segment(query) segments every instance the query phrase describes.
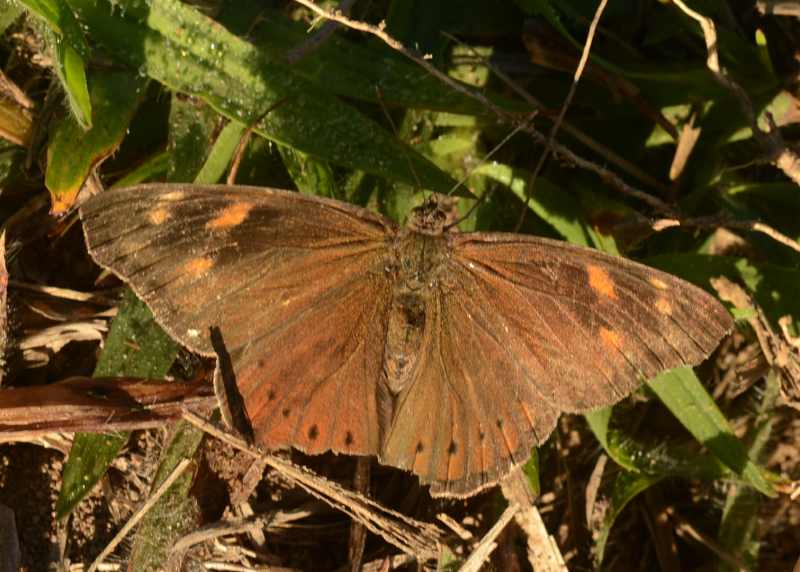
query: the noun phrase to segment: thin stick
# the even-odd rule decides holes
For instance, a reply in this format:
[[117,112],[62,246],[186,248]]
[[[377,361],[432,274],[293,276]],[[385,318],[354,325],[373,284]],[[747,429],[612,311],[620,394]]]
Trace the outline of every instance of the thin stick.
[[86,572],[95,572],[102,563],[104,559],[110,555],[116,547],[123,539],[139,522],[171,486],[182,474],[192,461],[183,458],[178,464],[172,472],[167,478],[148,499],[131,517],[103,550]]
[[600,0],[589,28],[579,63],[576,68],[570,88],[557,117],[548,135],[546,144],[526,187],[528,191],[525,204],[525,208],[521,213],[514,232],[518,232],[523,223],[525,215],[528,209],[535,182],[550,152],[552,144],[559,129],[576,91],[577,85],[581,78],[586,65],[598,24],[608,0]]
[[[398,41],[385,32],[384,28],[348,18],[340,13],[327,11],[310,0],[293,0],[323,17],[341,23],[349,28],[371,34],[416,63],[437,79],[457,92],[480,103],[502,120],[517,125],[519,122],[515,115],[507,112],[495,104],[481,93],[451,78],[413,51],[405,47]],[[552,151],[578,167],[595,173],[604,181],[621,192],[645,202],[658,211],[664,213],[672,213],[672,210],[666,203],[643,191],[633,188],[615,174],[592,162],[577,155],[564,145],[553,142]],[[528,125],[524,130],[539,144],[546,144],[546,137]]]
[[[331,38],[340,25],[331,21],[327,21],[312,35],[300,45],[290,50],[286,56],[286,60],[291,66],[322,46],[325,42]],[[338,6],[339,11],[345,15],[349,14],[351,8],[356,0],[342,0]]]
[[700,228],[718,228],[722,227],[726,228],[746,230],[763,234],[799,253],[800,253],[800,245],[797,241],[766,224],[759,221],[744,221],[730,220],[724,217],[716,216],[684,219],[679,219],[667,218],[654,221],[651,226],[654,231],[659,232],[665,229],[678,226]]
[[428,523],[420,522],[389,509],[368,498],[343,488],[339,485],[306,469],[264,452],[248,444],[238,437],[210,423],[192,412],[186,411],[184,419],[209,434],[256,458],[263,459],[265,463],[295,484],[334,508],[363,523],[366,528],[395,546],[423,561],[434,557],[438,552],[438,545],[441,534],[438,528]]
[[491,554],[497,546],[496,539],[520,509],[520,505],[512,502],[505,510],[498,520],[481,540],[478,545],[460,569],[460,572],[478,572],[483,566]]
[[722,71],[719,61],[718,52],[718,39],[714,23],[712,19],[701,14],[689,7],[681,0],[672,0],[676,6],[700,25],[706,46],[707,52],[706,64],[716,80],[736,97],[741,109],[749,123],[754,137],[762,147],[767,154],[769,161],[796,183],[800,185],[800,157],[786,146],[777,128],[768,114],[767,118],[770,124],[770,131],[765,131],[760,128],[751,102],[745,90],[736,82]]

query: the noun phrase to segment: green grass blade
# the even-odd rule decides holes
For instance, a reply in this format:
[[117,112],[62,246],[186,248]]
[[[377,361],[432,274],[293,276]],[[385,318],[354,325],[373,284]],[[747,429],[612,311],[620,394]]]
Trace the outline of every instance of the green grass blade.
[[231,33],[192,7],[173,0],[159,0],[149,4],[150,10],[143,19],[137,19],[133,10],[122,15],[105,2],[70,0],[71,5],[80,11],[93,39],[101,43],[119,59],[175,90],[199,96],[226,117],[250,124],[259,119],[268,106],[285,99],[286,103],[273,110],[256,126],[256,132],[274,141],[337,164],[372,173],[407,184],[414,184],[418,178],[425,188],[445,192],[456,182],[429,161],[352,107],[328,92],[315,86],[283,65],[273,62],[265,52]]
[[737,439],[725,417],[690,367],[672,369],[649,381],[648,385],[688,431],[728,467],[758,491],[770,497],[776,496],[774,489],[760,469],[748,456],[747,451],[741,441]]
[[81,128],[88,129],[92,126],[92,105],[87,82],[84,57],[89,51],[79,24],[69,6],[62,0],[21,0],[22,4],[30,11],[41,19],[46,27],[45,38],[53,49],[54,69],[67,95],[67,100],[73,116]]
[[[163,570],[170,554],[170,550],[175,541],[198,525],[199,511],[197,504],[189,494],[194,478],[194,472],[190,466],[169,488],[148,512],[137,529],[127,569],[145,572]],[[151,489],[155,490],[172,472],[182,459],[193,457],[197,450],[204,436],[203,432],[185,421],[180,421],[175,427],[163,452]]]
[[214,143],[207,159],[200,171],[195,178],[194,182],[200,184],[211,184],[219,182],[224,175],[228,167],[246,129],[245,125],[235,121],[231,121],[225,127],[219,135]]
[[45,183],[51,194],[52,211],[58,213],[66,211],[72,204],[79,190],[93,169],[104,159],[116,150],[126,133],[144,88],[145,80],[125,72],[94,73],[91,84],[91,95],[96,121],[94,127],[85,132],[71,117],[64,117],[55,126],[48,148],[48,157]]
[[[128,291],[113,322],[94,373],[95,377],[105,377],[124,376],[150,378],[163,377],[169,369],[177,353],[177,346],[155,323],[148,308],[134,296],[132,291]],[[127,441],[128,432],[104,434],[80,433],[76,435],[63,471],[61,489],[56,504],[57,517],[62,518],[71,512],[80,500],[90,492]]]

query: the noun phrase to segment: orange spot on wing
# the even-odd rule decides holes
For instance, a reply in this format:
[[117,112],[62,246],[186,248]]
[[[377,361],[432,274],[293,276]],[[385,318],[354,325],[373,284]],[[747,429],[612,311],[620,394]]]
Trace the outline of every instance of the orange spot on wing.
[[210,230],[219,230],[234,227],[240,224],[246,219],[253,207],[252,203],[240,202],[228,206],[216,217],[205,224],[206,228]]
[[613,299],[617,298],[614,281],[606,270],[598,266],[589,264],[586,268],[588,275],[589,284],[592,289],[599,294]]
[[155,225],[160,225],[172,217],[169,211],[163,208],[158,208],[153,210],[148,213],[148,218],[151,223]]
[[660,279],[655,277],[651,277],[650,279],[649,277],[649,282],[655,287],[661,290],[664,290],[668,289],[668,285],[664,281]]
[[608,347],[614,349],[619,349],[622,344],[622,339],[620,335],[616,332],[608,328],[602,327],[599,332],[600,338],[603,344]]
[[655,306],[659,313],[666,315],[672,315],[672,307],[669,301],[665,298],[658,298],[655,304]]
[[195,258],[186,263],[184,267],[185,272],[194,276],[194,277],[198,277],[206,273],[214,264],[213,260],[209,257],[208,256]]

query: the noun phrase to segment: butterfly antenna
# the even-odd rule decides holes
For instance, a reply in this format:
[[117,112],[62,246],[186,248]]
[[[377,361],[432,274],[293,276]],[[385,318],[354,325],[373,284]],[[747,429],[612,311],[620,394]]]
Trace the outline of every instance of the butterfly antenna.
[[[466,175],[455,185],[448,191],[447,196],[452,196],[455,191],[464,184],[474,173],[477,169],[481,167],[514,136],[521,131],[527,128],[538,113],[536,110],[527,115],[524,120],[520,123],[510,132],[481,159],[476,166],[472,167]],[[494,190],[492,189],[478,198],[475,203],[464,215],[453,222],[445,226],[445,230],[451,229],[470,217],[481,204],[493,194]]]
[[[389,124],[396,139],[402,143],[397,127],[386,106],[383,96],[383,91],[379,86],[375,86],[376,93],[379,104],[384,115]],[[420,180],[417,174],[410,156],[407,152],[404,146],[401,146],[402,151],[408,164],[409,170],[415,181],[418,190],[423,188]]]

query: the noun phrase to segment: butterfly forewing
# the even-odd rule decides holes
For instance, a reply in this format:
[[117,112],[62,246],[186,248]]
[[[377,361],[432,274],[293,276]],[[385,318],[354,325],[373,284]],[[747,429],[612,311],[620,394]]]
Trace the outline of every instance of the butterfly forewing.
[[626,395],[642,381],[673,367],[696,364],[705,359],[733,324],[729,314],[713,297],[701,289],[673,276],[625,259],[612,257],[597,251],[546,239],[516,235],[476,233],[452,236],[453,264],[474,279],[476,297],[498,321],[499,331],[507,332],[507,343],[536,377],[539,385],[562,411],[581,411],[614,403]]
[[126,189],[108,191],[89,201],[82,209],[87,242],[96,261],[121,276],[151,308],[157,320],[175,338],[193,350],[210,356],[209,327],[219,326],[234,364],[238,383],[257,436],[268,448],[292,445],[314,452],[331,449],[362,454],[377,453],[378,439],[375,385],[381,374],[383,327],[391,286],[385,275],[387,245],[396,231],[393,224],[379,216],[346,204],[263,188],[212,186],[147,185]]

